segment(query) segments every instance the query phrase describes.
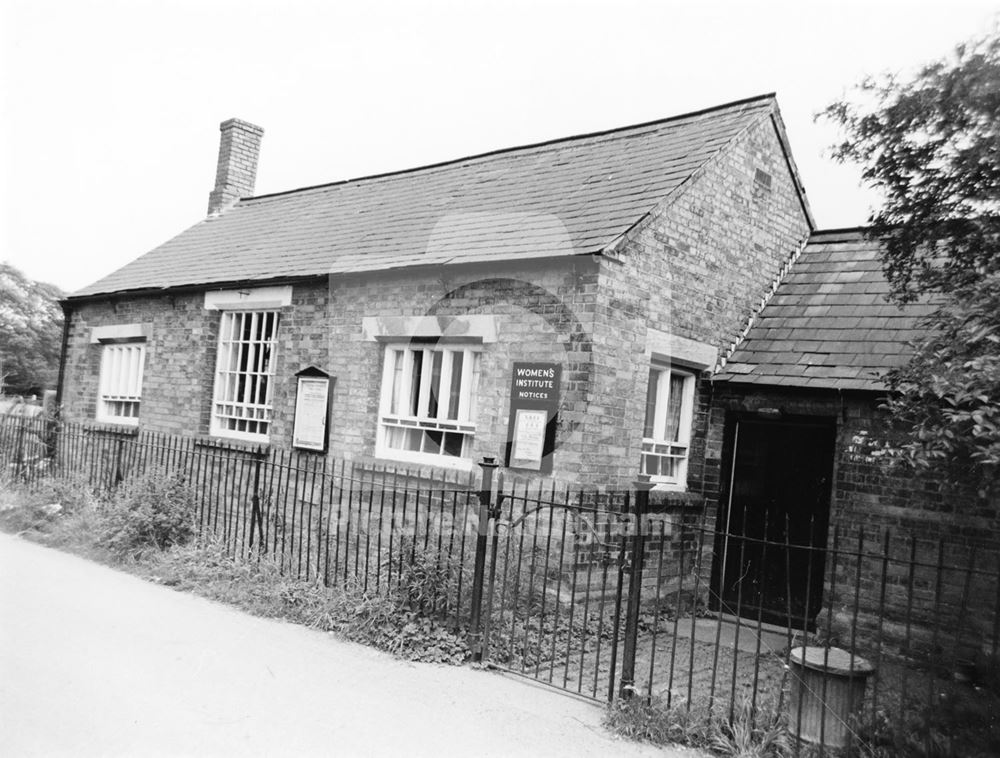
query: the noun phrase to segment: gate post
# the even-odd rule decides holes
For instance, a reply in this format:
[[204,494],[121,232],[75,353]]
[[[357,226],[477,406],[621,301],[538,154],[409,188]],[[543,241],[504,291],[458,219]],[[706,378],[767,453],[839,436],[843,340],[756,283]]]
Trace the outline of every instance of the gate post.
[[46,457],[53,470],[57,463],[58,440],[59,408],[55,404],[55,390],[46,390],[43,395],[43,416],[44,420]]
[[635,491],[631,543],[631,558],[628,569],[629,573],[629,581],[624,644],[619,695],[623,700],[635,695],[635,665],[645,544],[645,534],[644,517],[648,509],[649,493],[653,486],[648,475],[640,475],[634,484]]
[[25,475],[26,469],[26,464],[25,441],[27,420],[26,416],[22,415],[19,421],[18,433],[16,446],[15,457],[16,466],[15,471],[19,480]]
[[491,618],[496,574],[499,531],[499,522],[503,500],[503,472],[501,472],[496,483],[496,494],[490,506],[489,516],[493,523],[489,531],[491,532],[490,565],[486,594],[485,617],[482,623],[483,633],[480,647],[482,660],[488,660],[490,638]]
[[254,472],[253,493],[251,501],[252,508],[250,529],[249,544],[248,548],[252,551],[254,546],[254,533],[256,529],[262,545],[264,544],[264,538],[259,496],[260,488],[260,472],[263,455],[258,451],[254,461]]
[[482,469],[481,487],[478,495],[480,503],[479,509],[475,559],[471,601],[469,643],[473,662],[481,662],[483,652],[481,616],[488,534],[491,509],[493,474],[498,465],[494,457],[485,456],[479,464]]
[[112,476],[111,489],[116,488],[124,479],[124,475],[122,470],[123,460],[123,454],[124,438],[121,436],[117,436],[115,444],[115,457],[114,470]]

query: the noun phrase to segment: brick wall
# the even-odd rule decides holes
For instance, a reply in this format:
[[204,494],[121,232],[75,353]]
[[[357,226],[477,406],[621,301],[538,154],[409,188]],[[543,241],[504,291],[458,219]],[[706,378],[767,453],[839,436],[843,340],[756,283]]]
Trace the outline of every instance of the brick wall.
[[102,348],[100,344],[91,344],[91,332],[94,327],[136,323],[150,324],[152,332],[146,346],[143,392],[140,414],[142,428],[185,435],[196,430],[207,432],[217,343],[219,317],[217,312],[205,310],[203,296],[199,294],[94,301],[75,307],[71,317],[62,399],[64,416],[73,422],[95,419]]
[[[747,130],[692,178],[684,192],[649,216],[626,240],[617,259],[604,259],[599,280],[594,343],[594,390],[585,435],[587,454],[584,459],[585,469],[599,472],[610,487],[628,486],[638,473],[649,361],[646,355],[646,327],[725,349],[735,338],[787,259],[798,249],[810,230],[772,122],[767,118]],[[701,413],[696,414],[688,475],[688,490],[701,492],[710,473],[703,468],[706,420]],[[766,190],[756,177],[759,170],[772,177]]]
[[[292,306],[281,309],[275,365],[274,417],[270,435],[272,447],[288,447],[294,418],[295,373],[310,365],[317,366],[334,377],[331,396],[330,456],[385,466],[373,458],[385,347],[382,343],[364,338],[363,317],[491,315],[497,322],[497,341],[484,346],[480,365],[479,407],[472,459],[490,455],[502,458],[505,448],[510,379],[513,361],[558,361],[564,367],[554,481],[594,484],[579,474],[583,448],[581,428],[587,413],[597,263],[589,257],[522,264],[450,268],[431,272],[405,272],[334,278],[293,286]],[[93,301],[78,305],[72,314],[63,395],[64,416],[71,421],[94,420],[102,346],[90,342],[93,327],[131,323],[149,324],[140,425],[144,429],[189,435],[208,435],[220,312],[205,309],[202,293],[165,296]],[[428,475],[429,467],[408,466],[416,475]]]
[[[497,342],[485,344],[481,357],[477,425],[472,452],[474,461],[487,454],[502,459],[505,447],[512,365],[515,361],[558,361],[564,368],[555,466],[555,478],[564,480],[581,455],[581,436],[577,428],[586,414],[596,265],[589,257],[543,263],[446,268],[433,273],[404,272],[331,279],[327,296],[329,365],[323,367],[337,377],[332,406],[331,453],[339,458],[368,459],[373,456],[385,346],[362,338],[362,317],[491,315],[496,318]],[[276,415],[275,438],[286,439],[290,431],[292,405],[290,397]]]

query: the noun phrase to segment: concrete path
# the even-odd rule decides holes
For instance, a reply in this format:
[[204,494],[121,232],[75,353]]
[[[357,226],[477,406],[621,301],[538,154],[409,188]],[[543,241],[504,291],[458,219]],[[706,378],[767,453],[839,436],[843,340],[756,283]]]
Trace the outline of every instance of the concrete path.
[[292,756],[449,755],[694,756],[689,750],[665,751],[614,739],[601,728],[601,708],[527,683],[472,669],[406,663],[379,652],[294,625],[251,617],[219,604],[157,586],[84,560],[0,533],[0,756]]

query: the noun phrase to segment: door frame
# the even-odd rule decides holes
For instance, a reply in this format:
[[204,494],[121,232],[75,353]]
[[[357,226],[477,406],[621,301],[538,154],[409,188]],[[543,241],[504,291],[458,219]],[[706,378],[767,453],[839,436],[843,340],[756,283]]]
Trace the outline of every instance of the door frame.
[[[710,576],[709,611],[725,615],[722,605],[722,597],[717,595],[724,576],[728,559],[729,540],[736,469],[735,463],[739,442],[739,431],[741,422],[750,422],[767,426],[808,426],[828,429],[832,435],[832,451],[828,489],[827,517],[823,537],[825,566],[825,557],[834,502],[837,465],[837,443],[839,428],[839,416],[835,414],[764,414],[754,411],[735,410],[726,412],[723,431],[722,459],[720,469],[720,486],[716,515],[712,565]],[[802,621],[792,618],[792,628],[802,628]],[[809,630],[814,630],[815,620],[810,618],[806,625]],[[742,609],[736,608],[737,618],[747,618],[740,613]],[[824,575],[817,584],[822,589],[825,583]],[[822,606],[822,594],[818,604]]]

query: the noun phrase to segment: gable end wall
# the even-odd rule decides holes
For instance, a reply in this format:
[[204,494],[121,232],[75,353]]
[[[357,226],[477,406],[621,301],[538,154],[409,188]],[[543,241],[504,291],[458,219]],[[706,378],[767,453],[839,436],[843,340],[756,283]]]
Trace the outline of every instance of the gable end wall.
[[[585,459],[586,470],[599,471],[611,487],[627,487],[638,475],[649,361],[646,352],[646,327],[724,349],[737,337],[784,264],[811,231],[773,122],[768,116],[749,128],[712,159],[684,188],[631,232],[615,259],[603,259],[598,288],[594,343],[594,379],[586,437],[588,453]],[[688,474],[688,491],[701,492],[714,469],[705,467],[707,416],[696,411]],[[771,176],[769,189],[754,178],[758,169]]]

